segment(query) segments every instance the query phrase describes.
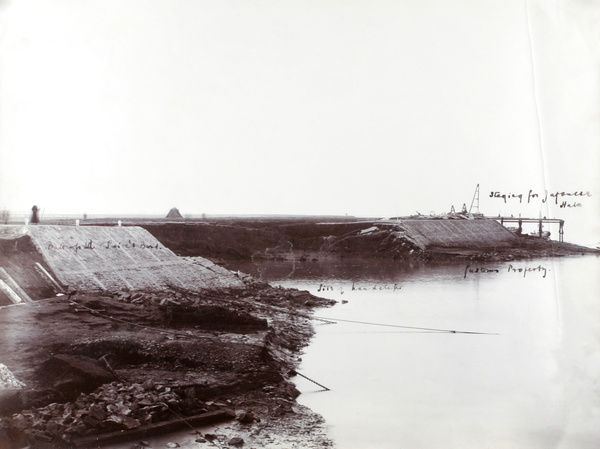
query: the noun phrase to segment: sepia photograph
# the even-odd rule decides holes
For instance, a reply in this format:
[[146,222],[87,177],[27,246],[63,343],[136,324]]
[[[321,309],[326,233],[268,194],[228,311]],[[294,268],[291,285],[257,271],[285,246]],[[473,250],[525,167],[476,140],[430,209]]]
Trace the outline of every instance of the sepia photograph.
[[0,0],[0,449],[322,449],[597,449],[600,441],[600,2],[593,0]]

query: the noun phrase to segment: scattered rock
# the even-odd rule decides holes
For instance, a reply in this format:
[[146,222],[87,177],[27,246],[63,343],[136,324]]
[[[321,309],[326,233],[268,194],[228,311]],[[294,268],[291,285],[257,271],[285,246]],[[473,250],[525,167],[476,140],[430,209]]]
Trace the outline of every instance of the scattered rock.
[[81,392],[90,392],[101,385],[115,380],[114,375],[102,367],[100,363],[90,357],[62,354],[54,356],[42,363],[38,370],[39,377],[43,379],[45,378],[50,382],[52,387],[62,392],[68,397],[74,398]]
[[122,422],[124,427],[128,430],[134,429],[135,428],[140,427],[141,424],[140,421],[134,418],[129,417],[125,417]]
[[87,412],[87,415],[92,418],[101,421],[106,419],[107,417],[107,411],[102,407],[96,404],[92,404],[89,408]]
[[231,438],[228,442],[229,445],[236,446],[241,446],[244,444],[244,440],[242,438],[238,437],[233,437],[235,438]]
[[236,419],[241,423],[246,424],[254,422],[255,418],[251,412],[248,412],[244,410],[239,410],[235,412],[236,416]]
[[293,384],[288,384],[285,389],[286,394],[290,397],[294,399],[298,397],[301,393]]
[[[140,384],[126,384],[114,382],[103,386],[88,394],[81,394],[75,402],[62,404],[53,402],[45,407],[21,411],[7,420],[11,428],[21,432],[27,429],[43,429],[47,435],[65,440],[62,435],[71,435],[82,436],[101,432],[119,430],[129,430],[137,428],[144,424],[173,418],[170,408],[177,413],[182,413],[183,400],[173,391],[163,388],[160,393],[155,389],[147,390]],[[165,406],[166,402],[170,407]]]

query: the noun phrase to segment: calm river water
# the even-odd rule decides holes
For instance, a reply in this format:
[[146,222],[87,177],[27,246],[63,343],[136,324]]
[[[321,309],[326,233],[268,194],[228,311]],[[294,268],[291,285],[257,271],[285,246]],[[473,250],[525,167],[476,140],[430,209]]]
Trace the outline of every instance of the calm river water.
[[[311,262],[267,262],[239,264],[236,268],[276,285],[299,288],[339,301],[334,307],[316,311],[316,316],[338,320],[336,324],[316,324],[317,334],[305,352],[299,371],[331,389],[327,392],[299,376],[294,379],[302,393],[298,401],[324,416],[330,428],[331,435],[340,449],[364,448],[453,449],[477,448],[500,449],[599,448],[600,442],[600,258],[593,256],[574,257],[487,264],[476,263],[426,266],[415,263],[334,260]],[[408,327],[394,327],[348,322],[355,321]],[[456,330],[456,334],[427,329]]]

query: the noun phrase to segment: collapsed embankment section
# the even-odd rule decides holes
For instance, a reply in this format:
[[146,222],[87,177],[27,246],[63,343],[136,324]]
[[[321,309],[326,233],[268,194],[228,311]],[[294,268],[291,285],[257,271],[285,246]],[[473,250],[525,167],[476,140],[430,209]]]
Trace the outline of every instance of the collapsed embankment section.
[[[25,227],[19,226],[3,226],[2,255],[0,264],[15,280],[29,296],[35,299],[49,296],[62,286],[64,290],[81,292],[118,291],[123,289],[153,291],[175,288],[193,291],[231,287],[237,288],[245,285],[235,274],[205,259],[196,259],[193,263],[177,256],[141,227],[117,227],[91,226],[87,227],[38,225]],[[41,274],[40,264],[49,276]],[[51,278],[55,279],[61,286],[54,284]]]
[[418,250],[417,246],[392,229],[378,227],[375,232],[363,232],[378,222],[344,220],[337,222],[322,222],[313,218],[266,219],[254,218],[232,220],[213,220],[209,222],[196,223],[192,222],[185,223],[141,224],[144,228],[180,256],[198,256],[224,260],[281,260],[297,258],[302,260],[329,254],[365,257],[406,257],[411,250]]
[[230,220],[224,218],[201,222],[140,224],[148,231],[168,247],[181,256],[198,256],[229,260],[274,259],[296,252],[317,252],[322,250],[332,237],[337,238],[350,233],[355,233],[365,228],[365,223],[345,221],[334,223],[322,223],[315,219],[307,218],[270,219],[250,218]]
[[427,261],[446,260],[454,258],[471,258],[483,260],[506,260],[518,258],[561,256],[585,253],[598,253],[597,250],[536,237],[515,234],[492,218],[465,219],[421,218],[402,218],[390,220],[343,220],[322,222],[315,218],[264,219],[248,217],[234,220],[224,219],[214,219],[204,222],[166,223],[146,223],[141,225],[167,246],[179,255],[208,257],[224,261],[233,260],[292,260],[308,261],[330,256],[367,258],[414,259]]

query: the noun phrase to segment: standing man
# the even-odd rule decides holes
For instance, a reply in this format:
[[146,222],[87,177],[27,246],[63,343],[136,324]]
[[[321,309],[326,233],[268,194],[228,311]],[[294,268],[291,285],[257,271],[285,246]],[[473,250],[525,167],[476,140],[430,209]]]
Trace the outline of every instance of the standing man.
[[32,224],[36,224],[39,223],[38,210],[38,208],[35,204],[32,208],[32,212],[31,221]]

